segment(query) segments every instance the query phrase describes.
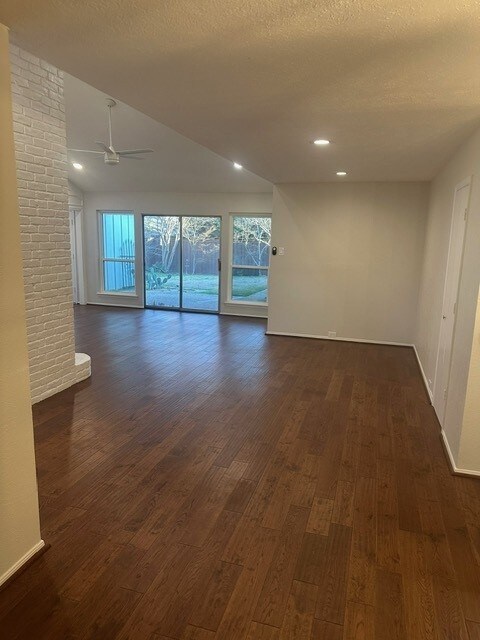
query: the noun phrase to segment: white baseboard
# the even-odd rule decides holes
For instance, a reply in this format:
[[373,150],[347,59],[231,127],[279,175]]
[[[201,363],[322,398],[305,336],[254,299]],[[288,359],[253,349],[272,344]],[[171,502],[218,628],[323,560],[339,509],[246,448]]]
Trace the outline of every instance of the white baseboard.
[[409,343],[401,343],[397,342],[373,340],[357,338],[333,337],[320,335],[286,332],[266,331],[266,335],[272,335],[292,337],[315,339],[335,341],[349,342],[373,344],[392,346],[409,347],[413,347],[413,345]]
[[433,406],[433,393],[429,386],[427,377],[424,370],[418,353],[415,345],[414,343],[413,347],[417,362],[423,379],[424,385],[430,400],[430,402]]
[[125,308],[140,309],[144,309],[144,307],[140,305],[135,305],[117,304],[113,303],[97,302],[88,302],[85,304],[89,305],[98,306],[104,306]]
[[268,319],[268,316],[260,315],[256,315],[244,313],[243,313],[242,313],[220,312],[219,315],[224,316],[245,317],[251,318]]
[[445,431],[441,428],[441,436],[445,450],[447,454],[449,459],[450,465],[453,471],[457,472],[457,469],[453,455],[451,451]]
[[[441,437],[444,448],[447,455],[452,472],[456,474],[465,475],[475,477],[480,477],[480,472],[472,470],[459,468],[457,466],[448,441],[447,436],[443,428],[441,428]],[[418,353],[415,345],[413,345],[414,351],[421,374],[431,403],[439,424],[440,426],[440,420],[438,417],[437,412],[433,404],[433,394],[429,387],[427,379]]]
[[457,474],[466,475],[476,477],[480,477],[480,472],[472,470],[464,469],[457,467],[452,453],[448,441],[445,431],[442,428],[441,435],[444,446],[447,453],[452,471]]
[[26,563],[37,553],[45,546],[45,541],[41,540],[33,547],[0,577],[0,586],[6,582],[10,578]]

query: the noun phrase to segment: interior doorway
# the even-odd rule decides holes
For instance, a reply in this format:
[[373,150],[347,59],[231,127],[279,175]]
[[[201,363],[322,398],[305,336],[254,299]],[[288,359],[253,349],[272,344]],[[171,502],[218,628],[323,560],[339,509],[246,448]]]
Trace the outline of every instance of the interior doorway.
[[83,269],[81,254],[81,209],[70,207],[69,212],[70,239],[71,253],[72,287],[74,304],[81,304],[85,303],[82,299],[83,295],[82,289],[83,285],[82,273]]
[[211,313],[219,313],[220,285],[221,216],[173,216],[144,214],[143,219],[144,284],[145,308],[197,311]]
[[470,190],[470,179],[457,186],[455,190],[445,284],[442,311],[433,396],[433,404],[441,425],[443,425],[447,400],[448,388],[450,374],[451,356],[454,333],[456,309],[463,254],[464,242]]

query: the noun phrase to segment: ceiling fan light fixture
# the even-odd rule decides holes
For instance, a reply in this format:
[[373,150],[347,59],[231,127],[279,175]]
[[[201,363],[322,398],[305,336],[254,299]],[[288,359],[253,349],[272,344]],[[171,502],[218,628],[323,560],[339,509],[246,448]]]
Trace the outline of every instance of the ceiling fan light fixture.
[[119,154],[115,153],[105,153],[104,158],[104,163],[107,165],[111,165],[113,166],[119,164],[120,160]]

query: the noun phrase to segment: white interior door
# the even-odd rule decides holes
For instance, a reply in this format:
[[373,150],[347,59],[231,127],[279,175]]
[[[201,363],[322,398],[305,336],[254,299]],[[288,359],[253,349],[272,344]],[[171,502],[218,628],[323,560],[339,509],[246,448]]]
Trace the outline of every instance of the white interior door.
[[71,255],[72,280],[73,296],[73,303],[78,305],[79,301],[78,272],[77,249],[77,232],[76,228],[77,212],[71,209],[69,213],[70,229]]
[[436,366],[433,403],[435,409],[441,425],[443,426],[447,398],[453,338],[454,334],[455,318],[464,242],[468,206],[470,187],[470,182],[458,186],[455,192],[447,266],[439,341]]

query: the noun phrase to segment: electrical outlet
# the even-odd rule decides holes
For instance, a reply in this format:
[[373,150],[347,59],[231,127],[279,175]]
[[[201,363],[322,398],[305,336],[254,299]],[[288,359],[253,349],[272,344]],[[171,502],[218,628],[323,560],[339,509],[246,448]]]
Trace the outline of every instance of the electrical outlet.
[[278,250],[278,254],[280,255],[284,255],[285,253],[285,248],[283,247],[279,247]]
[[336,331],[328,331],[328,337],[333,338],[335,338],[337,334],[336,335]]

